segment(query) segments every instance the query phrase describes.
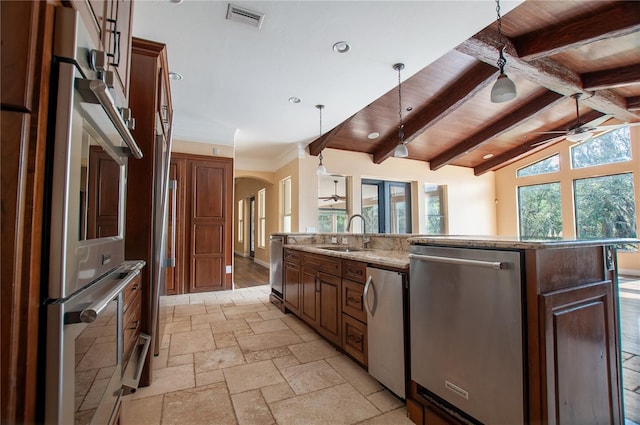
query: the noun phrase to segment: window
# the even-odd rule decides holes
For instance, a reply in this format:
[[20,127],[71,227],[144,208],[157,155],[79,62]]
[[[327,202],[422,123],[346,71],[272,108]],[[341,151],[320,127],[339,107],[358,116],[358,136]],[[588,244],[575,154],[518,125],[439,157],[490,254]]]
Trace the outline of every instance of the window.
[[266,190],[263,188],[258,191],[258,203],[259,235],[258,246],[262,248],[266,247],[266,217],[265,194]]
[[446,200],[445,197],[446,186],[427,183],[425,183],[425,230],[427,234],[447,234]]
[[244,240],[244,201],[245,200],[241,199],[238,202],[238,223],[237,238],[238,242],[243,242]]
[[362,214],[365,218],[367,230],[373,233],[391,233],[395,234],[406,233],[411,233],[411,192],[409,183],[377,180],[369,180],[363,179],[361,191],[362,195],[362,202],[361,206]]
[[632,159],[629,127],[625,127],[612,131],[606,133],[571,148],[571,160],[573,168],[582,168],[594,166],[628,161]]
[[282,191],[282,209],[283,213],[282,220],[282,232],[291,232],[291,182],[291,178],[287,177],[281,181]]
[[523,177],[542,174],[556,172],[560,171],[559,162],[559,155],[555,153],[555,155],[539,161],[517,170],[516,175],[518,177]]
[[520,236],[526,238],[537,238],[558,237],[562,236],[562,222],[560,188],[560,183],[555,182],[544,184],[518,187],[519,223]]
[[[576,235],[581,238],[637,238],[636,215],[633,181],[633,177],[631,173],[622,174],[580,179],[574,180],[574,196],[576,219]],[[636,250],[635,245],[630,245],[621,248],[628,250]]]

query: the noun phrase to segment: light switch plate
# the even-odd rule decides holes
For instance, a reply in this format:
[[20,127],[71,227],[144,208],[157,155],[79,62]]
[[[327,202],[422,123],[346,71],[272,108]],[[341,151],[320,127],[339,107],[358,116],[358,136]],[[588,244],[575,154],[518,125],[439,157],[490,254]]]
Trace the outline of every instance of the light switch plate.
[[331,239],[331,243],[333,244],[337,244],[337,237],[332,237]]
[[226,268],[226,274],[231,274],[232,272],[232,267],[231,265],[227,265]]
[[345,245],[348,244],[348,238],[342,238],[342,239],[341,243]]

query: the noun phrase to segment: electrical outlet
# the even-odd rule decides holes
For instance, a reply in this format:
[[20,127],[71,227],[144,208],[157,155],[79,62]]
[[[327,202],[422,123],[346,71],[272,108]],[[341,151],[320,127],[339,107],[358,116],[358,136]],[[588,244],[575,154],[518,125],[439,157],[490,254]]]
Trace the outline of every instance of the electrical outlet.
[[231,274],[232,272],[232,267],[231,265],[227,265],[226,268],[226,274]]
[[347,245],[349,242],[348,243],[348,238],[342,238],[341,242],[343,245]]
[[331,239],[331,243],[333,244],[337,244],[337,237],[332,237]]

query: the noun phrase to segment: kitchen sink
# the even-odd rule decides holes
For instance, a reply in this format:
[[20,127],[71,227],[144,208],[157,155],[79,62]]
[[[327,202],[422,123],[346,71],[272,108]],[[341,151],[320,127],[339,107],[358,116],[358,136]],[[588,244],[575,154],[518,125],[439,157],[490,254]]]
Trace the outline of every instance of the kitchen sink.
[[355,252],[362,251],[365,249],[355,247],[337,246],[332,246],[328,247],[320,247],[320,249],[322,249],[340,252]]

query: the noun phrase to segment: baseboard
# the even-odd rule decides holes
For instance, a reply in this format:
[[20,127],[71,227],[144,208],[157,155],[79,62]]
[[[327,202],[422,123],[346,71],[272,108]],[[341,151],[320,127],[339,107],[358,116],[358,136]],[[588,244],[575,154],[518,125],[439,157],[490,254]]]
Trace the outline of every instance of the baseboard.
[[618,275],[631,276],[639,276],[640,278],[640,270],[632,269],[618,269]]
[[257,259],[254,256],[254,263],[258,264],[264,267],[269,269],[270,268],[270,264],[261,260]]
[[247,252],[234,251],[234,255],[238,255],[238,256],[246,258],[250,256],[251,255]]

